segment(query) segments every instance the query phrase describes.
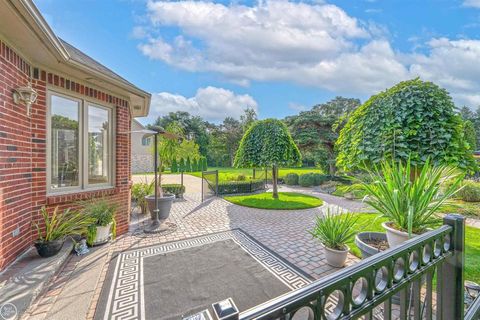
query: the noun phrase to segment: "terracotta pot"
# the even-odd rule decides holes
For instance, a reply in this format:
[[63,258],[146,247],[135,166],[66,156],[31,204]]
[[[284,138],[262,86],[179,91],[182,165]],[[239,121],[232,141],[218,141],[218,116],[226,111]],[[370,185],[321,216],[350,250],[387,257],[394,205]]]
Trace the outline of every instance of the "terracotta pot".
[[53,256],[57,254],[62,248],[65,241],[64,239],[58,239],[56,240],[46,242],[38,241],[37,240],[34,245],[37,251],[40,256],[45,258]]
[[389,244],[390,248],[396,247],[396,246],[400,245],[412,237],[416,236],[416,234],[412,234],[410,238],[408,233],[406,232],[400,231],[389,226],[393,222],[385,222],[381,224],[386,231],[387,239],[387,240]]
[[334,267],[340,268],[344,266],[347,259],[348,254],[349,250],[349,248],[347,245],[345,250],[338,250],[330,248],[324,246],[325,252],[325,256],[328,264]]

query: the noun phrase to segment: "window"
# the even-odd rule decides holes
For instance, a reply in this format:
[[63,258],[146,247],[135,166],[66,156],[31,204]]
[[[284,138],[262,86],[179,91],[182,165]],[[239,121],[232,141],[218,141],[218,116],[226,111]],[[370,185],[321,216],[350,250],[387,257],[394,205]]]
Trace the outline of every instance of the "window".
[[49,192],[64,192],[112,185],[113,142],[112,131],[112,109],[90,103],[86,101],[51,92],[49,92],[48,133],[47,147],[49,156],[48,165]]
[[150,138],[148,137],[143,137],[142,140],[142,146],[149,146],[150,144]]

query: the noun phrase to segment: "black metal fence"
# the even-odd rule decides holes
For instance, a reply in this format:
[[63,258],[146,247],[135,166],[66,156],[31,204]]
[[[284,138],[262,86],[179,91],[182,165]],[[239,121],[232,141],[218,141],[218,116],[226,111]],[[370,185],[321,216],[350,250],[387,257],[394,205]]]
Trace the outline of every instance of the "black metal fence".
[[218,195],[218,170],[214,170],[216,171],[203,171],[202,174],[202,184],[201,188],[202,198],[202,202],[209,198],[213,197]]
[[293,319],[296,315],[310,320],[355,319],[362,317],[366,319],[404,319],[469,320],[478,319],[480,306],[478,299],[465,314],[464,305],[464,262],[465,222],[463,216],[449,215],[444,218],[444,225],[437,229],[416,237],[395,248],[380,253],[331,275],[314,282],[309,285],[241,313],[239,319]]

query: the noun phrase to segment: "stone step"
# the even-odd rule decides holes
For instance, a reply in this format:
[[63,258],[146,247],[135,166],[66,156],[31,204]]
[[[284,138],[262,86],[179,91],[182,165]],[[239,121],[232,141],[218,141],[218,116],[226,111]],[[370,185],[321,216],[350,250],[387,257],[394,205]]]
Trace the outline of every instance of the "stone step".
[[4,311],[10,313],[15,312],[18,314],[13,319],[20,319],[25,312],[35,301],[42,292],[49,284],[54,276],[62,267],[71,253],[73,248],[73,241],[67,240],[59,253],[53,257],[45,258],[40,257],[33,246],[27,252],[0,274],[0,312]]

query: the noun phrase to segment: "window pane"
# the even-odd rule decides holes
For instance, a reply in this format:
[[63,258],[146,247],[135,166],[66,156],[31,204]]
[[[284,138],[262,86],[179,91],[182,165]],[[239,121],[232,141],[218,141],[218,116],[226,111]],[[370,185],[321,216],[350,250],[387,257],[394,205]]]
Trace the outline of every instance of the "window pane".
[[51,188],[56,189],[64,187],[79,186],[79,103],[76,101],[57,96],[51,95],[51,153],[50,157],[51,165]]
[[109,162],[110,157],[109,150],[110,137],[109,136],[110,132],[109,127],[110,126],[109,119],[109,111],[106,109],[93,106],[89,106],[88,109],[88,183],[91,184],[105,183],[109,182]]

